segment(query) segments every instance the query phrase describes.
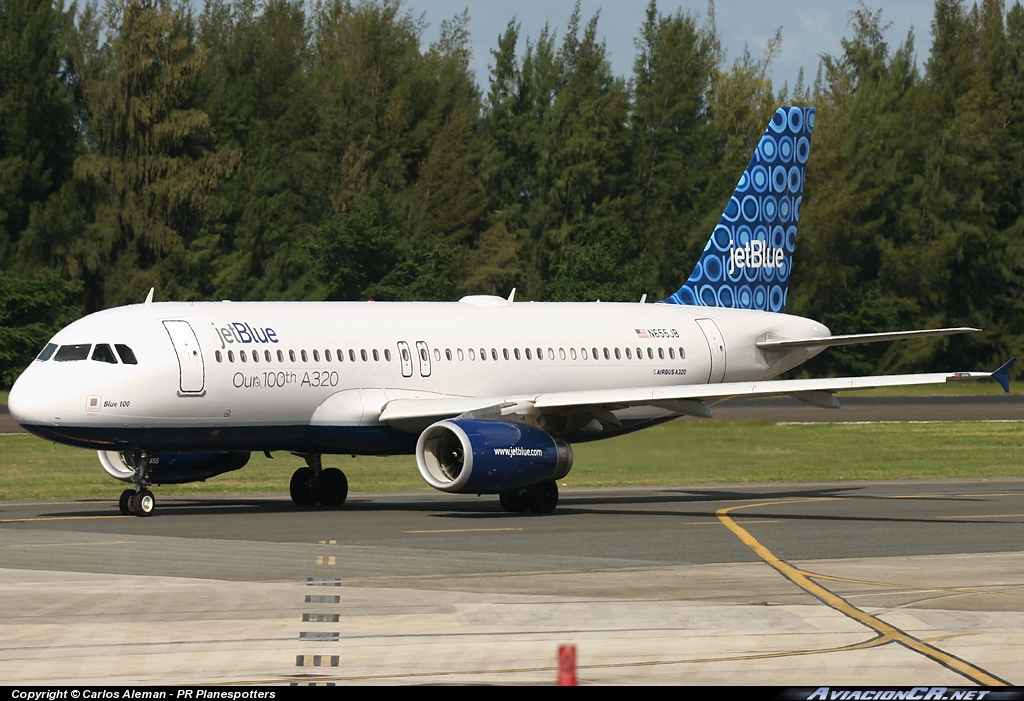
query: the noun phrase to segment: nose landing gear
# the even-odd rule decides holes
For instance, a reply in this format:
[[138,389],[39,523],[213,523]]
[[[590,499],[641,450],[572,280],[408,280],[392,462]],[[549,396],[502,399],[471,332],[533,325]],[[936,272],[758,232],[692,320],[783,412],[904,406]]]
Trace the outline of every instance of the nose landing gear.
[[300,506],[312,506],[318,503],[326,507],[339,507],[345,502],[348,492],[348,483],[345,474],[337,468],[323,468],[320,454],[305,454],[301,456],[306,460],[307,467],[296,469],[290,483],[290,492],[293,502]]
[[135,489],[127,489],[122,492],[119,501],[119,510],[122,515],[150,516],[155,508],[155,497],[148,487],[151,486],[149,464],[149,453],[144,451],[134,451],[123,455],[131,464],[133,471],[131,480],[135,485]]

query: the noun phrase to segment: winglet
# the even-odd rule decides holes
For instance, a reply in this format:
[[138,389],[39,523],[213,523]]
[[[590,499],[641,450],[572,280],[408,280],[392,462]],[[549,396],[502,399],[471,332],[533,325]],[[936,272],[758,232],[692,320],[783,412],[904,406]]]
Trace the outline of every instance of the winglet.
[[1005,393],[1009,393],[1010,389],[1009,382],[1009,373],[1018,358],[1013,357],[990,375],[998,381],[1003,388]]

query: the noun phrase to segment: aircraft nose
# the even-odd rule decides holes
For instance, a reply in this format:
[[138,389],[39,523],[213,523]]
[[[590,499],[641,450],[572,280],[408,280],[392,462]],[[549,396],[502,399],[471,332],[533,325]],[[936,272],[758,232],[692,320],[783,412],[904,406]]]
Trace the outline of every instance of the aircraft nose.
[[[23,374],[14,384],[10,391],[7,403],[8,409],[13,418],[20,424],[45,422],[49,419],[45,416],[45,408],[38,399],[39,393],[32,390],[31,383]],[[51,422],[53,417],[48,417]]]

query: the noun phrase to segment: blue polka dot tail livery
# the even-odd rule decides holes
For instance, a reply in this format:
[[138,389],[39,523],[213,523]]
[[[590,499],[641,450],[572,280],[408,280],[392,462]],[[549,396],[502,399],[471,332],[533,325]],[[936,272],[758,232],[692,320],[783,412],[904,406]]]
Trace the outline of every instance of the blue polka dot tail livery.
[[815,118],[814,107],[779,107],[774,114],[691,275],[679,290],[663,301],[676,304],[783,312],[785,307],[806,170]]

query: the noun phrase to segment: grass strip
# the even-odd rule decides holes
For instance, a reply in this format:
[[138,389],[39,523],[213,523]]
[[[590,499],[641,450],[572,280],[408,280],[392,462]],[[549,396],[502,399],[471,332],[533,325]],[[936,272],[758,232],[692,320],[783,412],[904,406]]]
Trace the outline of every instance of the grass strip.
[[[574,446],[575,464],[571,474],[559,482],[571,486],[654,485],[662,484],[826,481],[876,479],[1024,477],[1021,449],[1024,445],[1024,423],[954,422],[927,423],[774,425],[766,422],[678,421],[613,439]],[[26,434],[0,436],[0,500],[105,496],[117,494],[122,486],[104,473],[94,452],[56,445]],[[275,453],[271,460],[256,452],[245,468],[198,483],[159,487],[162,494],[286,493],[292,472],[305,463],[288,453]],[[352,491],[377,491],[429,489],[421,479],[412,456],[372,457],[325,456],[323,464],[345,470]]]

